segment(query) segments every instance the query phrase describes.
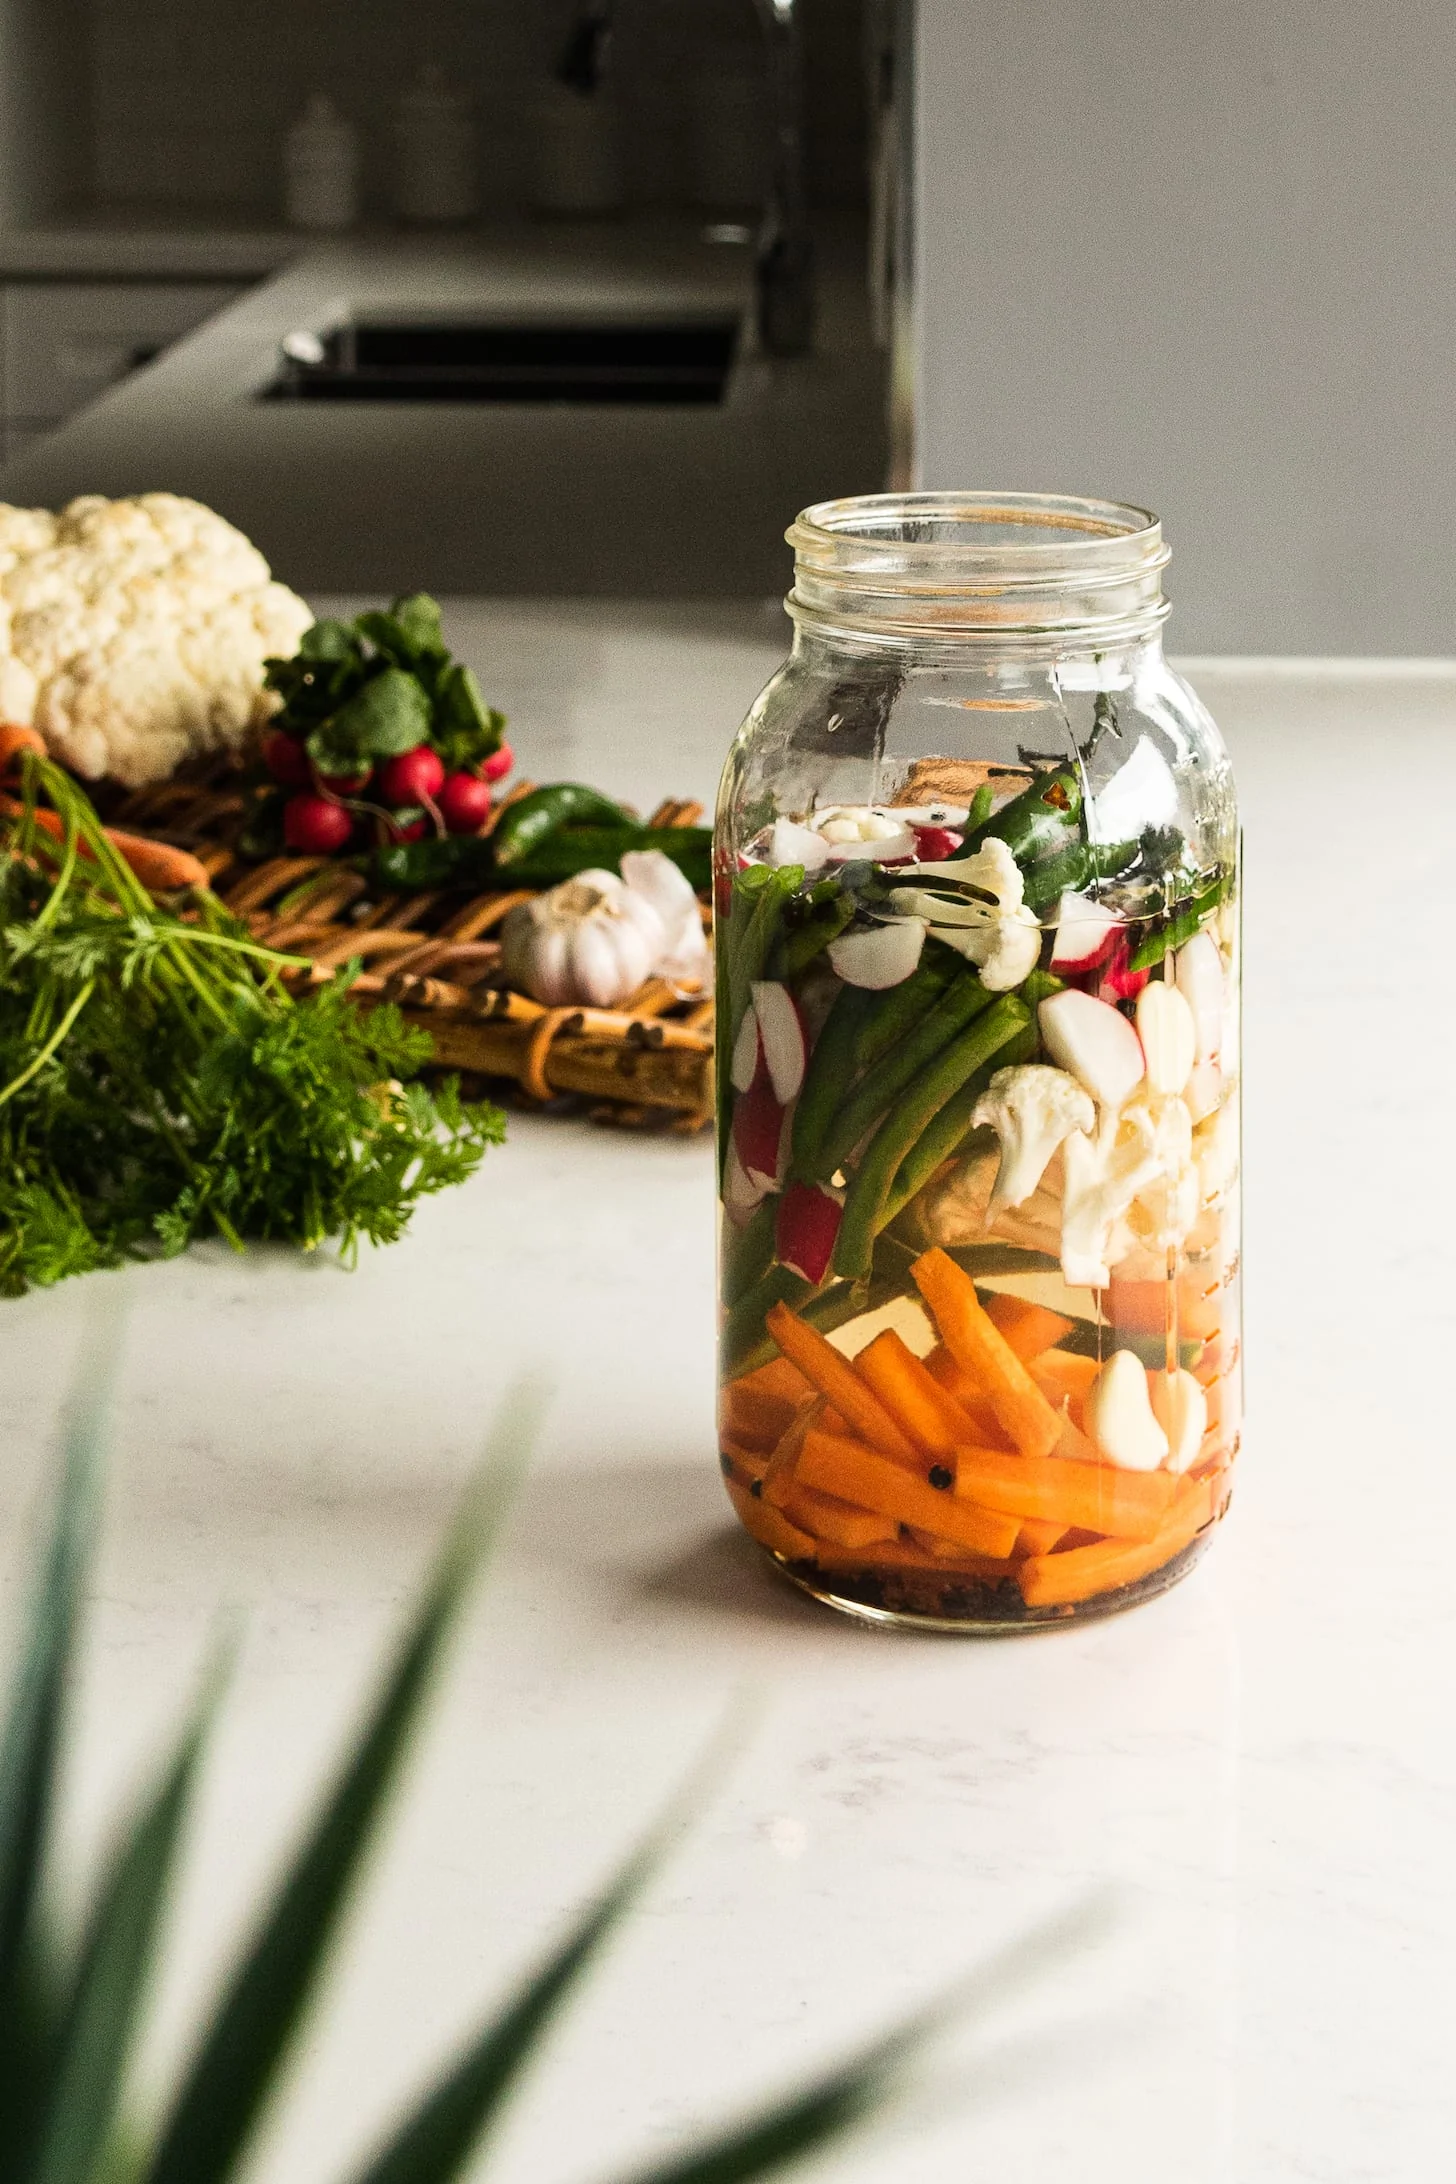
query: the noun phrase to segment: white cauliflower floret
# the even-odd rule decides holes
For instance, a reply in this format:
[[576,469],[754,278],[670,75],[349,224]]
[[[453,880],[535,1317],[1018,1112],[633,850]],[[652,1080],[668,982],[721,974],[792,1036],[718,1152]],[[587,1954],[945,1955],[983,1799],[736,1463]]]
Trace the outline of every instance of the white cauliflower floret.
[[992,1127],[1000,1143],[1000,1162],[988,1212],[989,1220],[1003,1207],[1020,1207],[1035,1193],[1055,1152],[1074,1131],[1090,1135],[1096,1123],[1095,1107],[1088,1093],[1064,1070],[1043,1065],[1029,1064],[999,1069],[973,1109],[972,1125]]
[[261,682],[265,657],[292,654],[313,617],[305,602],[271,578],[265,559],[235,527],[201,504],[167,493],[117,500],[83,495],[57,514],[0,505],[0,717],[39,729],[54,754],[88,779],[109,775],[131,788],[165,778],[189,757],[235,747],[275,709]]
[[979,967],[982,984],[990,991],[1008,991],[1022,983],[1038,962],[1042,931],[1035,914],[1024,906],[1024,878],[1009,848],[999,837],[991,836],[973,856],[913,868],[918,872],[967,885],[977,893],[953,895],[919,888],[898,888],[891,894],[890,907],[897,912],[927,920],[934,936]]
[[1130,1100],[1093,1138],[1078,1132],[1066,1138],[1064,1149],[1065,1177],[1062,1235],[1063,1275],[1070,1285],[1103,1288],[1110,1281],[1110,1268],[1126,1257],[1139,1237],[1163,1254],[1181,1244],[1198,1215],[1198,1169],[1193,1157],[1191,1116],[1182,1098],[1151,1095]]

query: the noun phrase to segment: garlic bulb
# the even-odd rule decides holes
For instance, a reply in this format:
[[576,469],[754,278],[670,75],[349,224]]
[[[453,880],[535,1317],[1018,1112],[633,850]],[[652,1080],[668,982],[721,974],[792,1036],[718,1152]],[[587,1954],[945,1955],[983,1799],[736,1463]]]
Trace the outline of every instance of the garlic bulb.
[[510,982],[547,1006],[588,1005],[610,1009],[626,999],[654,974],[681,979],[702,977],[707,952],[695,895],[682,873],[659,851],[624,855],[624,877],[603,869],[589,869],[510,912],[501,930],[503,964]]

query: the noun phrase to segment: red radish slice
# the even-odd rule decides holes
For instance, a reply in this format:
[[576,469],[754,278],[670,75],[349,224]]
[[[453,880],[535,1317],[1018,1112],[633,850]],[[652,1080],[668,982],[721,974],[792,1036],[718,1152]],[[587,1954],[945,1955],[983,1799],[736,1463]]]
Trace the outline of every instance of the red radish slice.
[[733,1046],[729,1072],[731,1085],[738,1093],[746,1093],[751,1087],[758,1073],[761,1051],[760,1033],[753,1003],[750,999]]
[[1192,1010],[1196,1031],[1198,1061],[1216,1059],[1221,1051],[1223,1014],[1223,968],[1219,948],[1207,930],[1196,933],[1178,952],[1176,960],[1176,984]]
[[915,827],[915,858],[920,863],[942,862],[952,857],[962,846],[964,836],[939,825],[928,825]]
[[831,967],[844,983],[870,990],[885,990],[902,982],[913,972],[919,962],[927,929],[925,922],[917,918],[899,919],[848,932],[830,944],[827,951]]
[[1075,976],[1090,971],[1103,963],[1111,952],[1122,923],[1119,915],[1086,895],[1068,889],[1060,898],[1055,921],[1056,934],[1050,965],[1051,971],[1062,976]]
[[782,1178],[785,1135],[785,1113],[775,1095],[766,1074],[745,1094],[739,1095],[734,1109],[732,1137],[743,1167],[750,1181],[766,1192],[776,1190]]
[[803,1081],[807,1058],[807,1044],[802,1018],[786,986],[776,981],[757,981],[751,986],[752,1006],[757,1019],[759,1035],[773,1091],[780,1105],[786,1108],[797,1096]]
[[723,1203],[725,1213],[735,1227],[744,1228],[767,1194],[763,1185],[750,1178],[742,1163],[736,1142],[730,1137],[724,1168]]
[[776,1252],[782,1264],[817,1286],[828,1272],[842,1217],[842,1205],[834,1195],[816,1185],[797,1183],[788,1186],[779,1205],[776,1226]]
[[1041,1002],[1038,1014],[1041,1035],[1054,1063],[1071,1073],[1101,1105],[1119,1110],[1144,1076],[1144,1055],[1137,1033],[1127,1019],[1108,1003],[1076,989],[1068,989]]
[[1125,933],[1115,937],[1105,970],[1096,988],[1097,997],[1109,1003],[1137,997],[1148,984],[1150,975],[1148,969],[1130,969],[1131,949]]

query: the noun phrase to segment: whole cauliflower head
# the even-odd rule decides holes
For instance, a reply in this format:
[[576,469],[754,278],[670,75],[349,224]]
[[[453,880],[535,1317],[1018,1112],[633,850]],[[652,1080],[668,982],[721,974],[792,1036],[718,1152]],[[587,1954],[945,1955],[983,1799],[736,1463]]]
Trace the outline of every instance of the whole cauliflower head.
[[108,776],[131,788],[166,779],[189,757],[235,749],[275,708],[262,683],[264,659],[293,653],[314,616],[303,601],[272,578],[264,559],[238,529],[198,502],[159,492],[118,500],[84,495],[57,514],[0,505],[0,718],[39,729],[53,755],[89,780]]

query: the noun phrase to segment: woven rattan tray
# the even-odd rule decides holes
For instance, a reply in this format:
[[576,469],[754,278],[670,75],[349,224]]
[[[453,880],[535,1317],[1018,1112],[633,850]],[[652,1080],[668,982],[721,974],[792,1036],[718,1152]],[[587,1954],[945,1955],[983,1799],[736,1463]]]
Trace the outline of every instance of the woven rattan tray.
[[[364,1005],[389,1000],[431,1035],[440,1066],[514,1083],[523,1101],[585,1110],[600,1122],[694,1132],[710,1119],[713,1097],[713,1004],[710,992],[651,981],[619,1009],[547,1008],[505,986],[497,928],[526,892],[383,894],[362,874],[332,859],[288,855],[257,863],[242,857],[234,846],[245,815],[246,791],[237,772],[225,769],[195,779],[178,779],[106,802],[106,822],[189,849],[205,864],[219,897],[265,944],[311,959],[313,979],[329,977],[354,957],[365,965],[352,990]],[[651,825],[688,825],[701,818],[699,803],[668,800],[651,815]],[[533,786],[523,780],[497,807],[494,816]]]

